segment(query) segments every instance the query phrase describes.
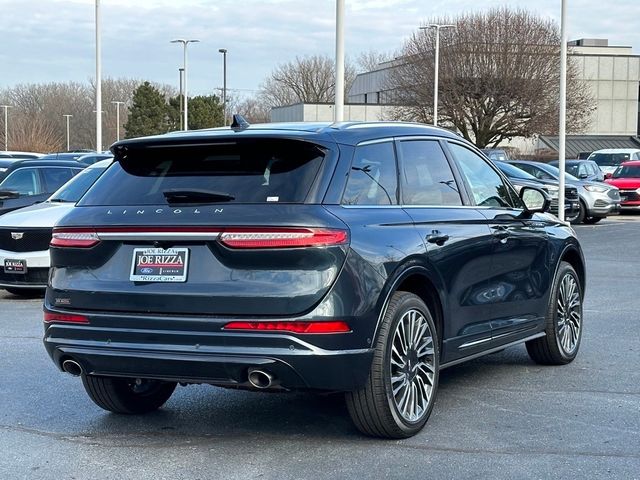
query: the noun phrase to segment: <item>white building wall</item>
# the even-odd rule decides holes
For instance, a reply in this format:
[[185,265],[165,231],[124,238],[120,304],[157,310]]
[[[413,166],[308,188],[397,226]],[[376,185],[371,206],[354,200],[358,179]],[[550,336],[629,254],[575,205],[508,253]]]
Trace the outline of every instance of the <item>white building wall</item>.
[[[330,104],[297,104],[288,106],[273,108],[270,113],[270,118],[272,122],[334,122],[334,105]],[[391,107],[371,104],[363,105],[352,105],[346,104],[344,108],[344,117],[345,121],[383,121],[391,119]]]

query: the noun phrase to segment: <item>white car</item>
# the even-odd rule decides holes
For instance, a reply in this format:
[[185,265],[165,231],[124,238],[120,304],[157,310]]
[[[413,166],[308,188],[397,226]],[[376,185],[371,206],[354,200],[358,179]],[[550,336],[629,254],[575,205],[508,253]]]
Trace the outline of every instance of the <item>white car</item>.
[[0,216],[0,287],[14,294],[21,295],[46,288],[50,263],[49,246],[53,227],[57,221],[70,211],[96,180],[113,161],[105,160],[89,166],[66,183],[44,202],[10,212]]
[[632,160],[640,160],[640,149],[603,149],[592,152],[589,156],[588,159],[596,162],[602,171],[606,174],[612,174],[621,163]]

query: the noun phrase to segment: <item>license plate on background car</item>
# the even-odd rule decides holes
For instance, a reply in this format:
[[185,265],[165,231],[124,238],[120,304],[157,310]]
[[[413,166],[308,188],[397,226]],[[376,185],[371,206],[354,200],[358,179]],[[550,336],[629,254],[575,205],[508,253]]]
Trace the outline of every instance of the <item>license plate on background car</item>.
[[27,274],[27,267],[26,260],[4,259],[4,273],[11,274]]
[[147,282],[185,282],[187,277],[189,250],[186,248],[171,248],[167,249],[157,248],[136,248],[133,253],[132,266],[130,277],[130,281]]

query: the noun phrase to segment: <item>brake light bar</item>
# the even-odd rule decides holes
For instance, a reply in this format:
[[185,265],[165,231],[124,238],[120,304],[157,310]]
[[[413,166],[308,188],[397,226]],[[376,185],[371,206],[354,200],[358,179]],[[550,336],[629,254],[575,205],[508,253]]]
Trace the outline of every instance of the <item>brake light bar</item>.
[[206,241],[218,240],[224,246],[234,249],[263,249],[309,247],[332,246],[348,243],[349,237],[347,230],[322,228],[260,227],[241,227],[225,228],[192,226],[194,227],[121,227],[87,228],[60,228],[54,229],[51,242],[51,247],[74,248],[91,248],[103,240],[170,241],[183,241],[187,240]]
[[222,329],[227,330],[258,331],[264,332],[267,331],[284,332],[288,332],[300,334],[318,334],[341,333],[348,333],[352,331],[347,323],[343,321],[261,321],[250,321],[246,322],[240,321],[235,321],[226,324]]
[[309,247],[339,245],[348,242],[348,235],[345,230],[329,229],[303,228],[249,229],[226,229],[222,231],[219,238],[220,242],[228,247],[240,249],[275,248]]
[[89,319],[85,316],[81,315],[69,314],[64,314],[46,311],[44,313],[44,323],[66,323],[89,324]]

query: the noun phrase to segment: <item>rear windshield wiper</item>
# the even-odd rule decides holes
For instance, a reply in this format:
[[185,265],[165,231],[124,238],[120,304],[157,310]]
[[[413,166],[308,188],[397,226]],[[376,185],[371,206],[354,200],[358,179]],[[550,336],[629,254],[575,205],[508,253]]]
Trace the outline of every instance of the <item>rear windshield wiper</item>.
[[191,204],[212,203],[232,201],[235,197],[227,193],[201,189],[191,189],[187,190],[167,190],[162,192],[169,204]]

